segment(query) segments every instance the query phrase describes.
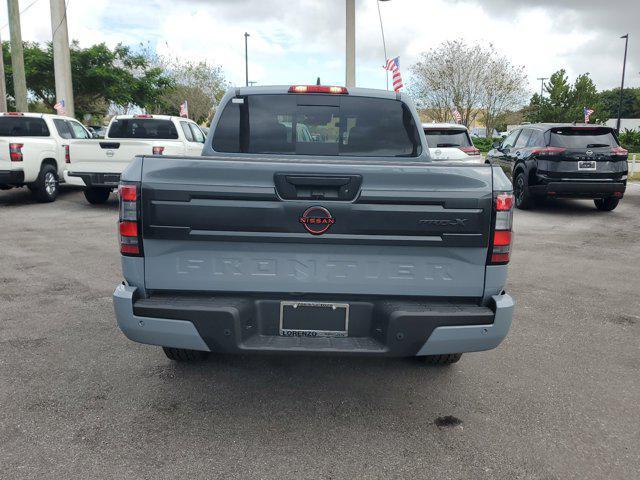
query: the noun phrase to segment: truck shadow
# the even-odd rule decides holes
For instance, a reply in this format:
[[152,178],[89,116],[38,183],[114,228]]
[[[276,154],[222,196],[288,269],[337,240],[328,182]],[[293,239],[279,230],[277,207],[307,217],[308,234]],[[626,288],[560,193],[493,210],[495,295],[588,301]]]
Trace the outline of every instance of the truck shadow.
[[[35,200],[30,190],[26,187],[22,187],[20,188],[15,188],[7,190],[0,190],[0,205],[9,206],[36,205],[40,203]],[[59,195],[56,201],[58,201],[72,198],[76,194],[82,192],[82,188],[78,187],[61,185]],[[81,200],[85,200],[83,196]]]
[[254,424],[266,423],[280,432],[299,433],[307,429],[345,428],[379,424],[380,418],[404,418],[403,422],[414,416],[430,419],[434,422],[440,415],[454,413],[449,392],[459,383],[470,382],[470,376],[464,372],[464,356],[459,364],[446,367],[431,367],[415,359],[310,356],[306,355],[284,356],[252,356],[212,355],[210,359],[200,364],[184,365],[169,363],[154,367],[150,373],[159,383],[147,395],[145,408],[140,411],[139,421],[142,428],[153,418],[172,424],[174,432],[189,436],[193,428],[202,429],[208,425],[217,429],[236,428],[238,419],[243,417],[243,423]]

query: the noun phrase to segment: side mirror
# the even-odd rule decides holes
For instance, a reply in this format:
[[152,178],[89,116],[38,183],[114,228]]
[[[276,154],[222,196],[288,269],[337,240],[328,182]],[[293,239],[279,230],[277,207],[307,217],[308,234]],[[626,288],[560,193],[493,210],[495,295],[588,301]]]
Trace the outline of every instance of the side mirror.
[[95,131],[91,132],[91,134],[93,139],[97,139],[100,138],[99,134],[96,132]]
[[499,150],[501,146],[501,142],[496,140],[497,141],[494,141],[492,145],[494,149],[498,149]]

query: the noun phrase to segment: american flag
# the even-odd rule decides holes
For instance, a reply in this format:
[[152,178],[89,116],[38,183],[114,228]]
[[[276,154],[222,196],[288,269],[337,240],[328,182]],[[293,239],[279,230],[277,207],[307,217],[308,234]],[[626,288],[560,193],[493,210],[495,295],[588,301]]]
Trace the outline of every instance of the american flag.
[[594,110],[590,109],[589,110],[586,106],[583,110],[584,116],[584,121],[585,123],[589,123],[590,117],[594,112]]
[[457,124],[461,123],[462,119],[462,115],[460,113],[457,109],[453,109],[452,112],[452,114]]
[[404,86],[402,80],[399,68],[399,57],[398,57],[388,59],[386,64],[383,68],[393,73],[392,77],[393,83],[393,88],[396,93]]
[[180,117],[184,117],[187,118],[188,116],[188,104],[186,99],[181,105],[180,103],[180,114],[179,112]]
[[55,109],[57,114],[60,115],[66,115],[65,104],[65,103],[64,99],[60,99],[54,106],[54,110]]

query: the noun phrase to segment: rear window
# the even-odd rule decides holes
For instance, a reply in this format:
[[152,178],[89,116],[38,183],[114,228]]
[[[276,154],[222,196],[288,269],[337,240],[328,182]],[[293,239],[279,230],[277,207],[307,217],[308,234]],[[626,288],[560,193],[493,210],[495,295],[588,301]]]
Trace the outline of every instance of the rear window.
[[226,105],[217,125],[213,138],[213,148],[218,152],[324,155],[402,157],[417,156],[422,152],[417,128],[410,111],[404,103],[395,100],[360,97],[321,95],[291,95],[252,95],[234,99]]
[[431,148],[462,147],[472,146],[466,131],[454,129],[435,129],[425,128],[424,133],[429,147]]
[[0,136],[14,136],[33,137],[42,136],[46,137],[50,135],[49,130],[43,118],[10,116],[0,116]]
[[141,119],[133,118],[131,119],[118,119],[111,123],[108,134],[108,138],[127,138],[150,139],[178,139],[178,133],[173,122],[169,120],[153,119]]
[[619,146],[610,128],[557,128],[551,130],[550,141],[550,146],[570,148],[585,148],[612,147]]

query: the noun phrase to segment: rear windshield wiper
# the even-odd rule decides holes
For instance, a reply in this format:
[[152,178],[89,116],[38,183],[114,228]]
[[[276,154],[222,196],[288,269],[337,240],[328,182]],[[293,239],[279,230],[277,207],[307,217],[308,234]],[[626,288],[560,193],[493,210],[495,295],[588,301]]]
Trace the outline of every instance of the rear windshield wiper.
[[447,143],[439,143],[438,142],[437,147],[457,147],[461,146],[459,144]]
[[609,147],[610,146],[609,144],[597,143],[593,143],[591,144],[587,144],[587,148],[605,147]]

